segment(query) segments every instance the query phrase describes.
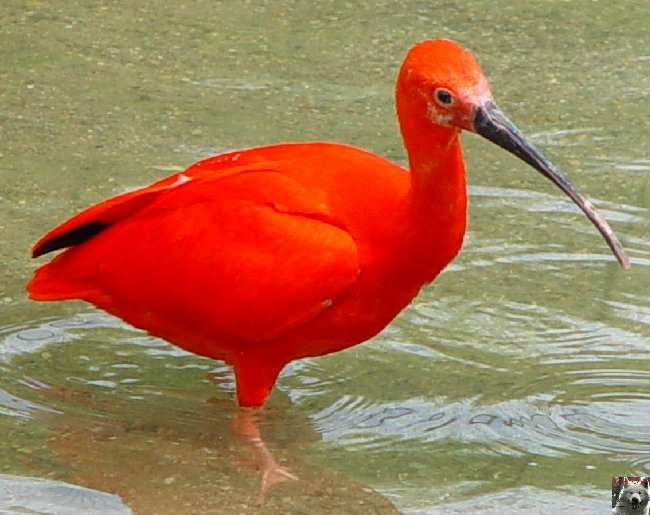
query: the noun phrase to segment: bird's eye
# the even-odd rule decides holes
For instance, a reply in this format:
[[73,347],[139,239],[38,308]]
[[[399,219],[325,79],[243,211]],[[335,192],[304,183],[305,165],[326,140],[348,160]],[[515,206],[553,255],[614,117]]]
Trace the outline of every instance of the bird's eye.
[[434,92],[434,98],[437,103],[443,107],[447,107],[451,106],[455,102],[455,98],[453,94],[449,91],[443,88],[437,88]]

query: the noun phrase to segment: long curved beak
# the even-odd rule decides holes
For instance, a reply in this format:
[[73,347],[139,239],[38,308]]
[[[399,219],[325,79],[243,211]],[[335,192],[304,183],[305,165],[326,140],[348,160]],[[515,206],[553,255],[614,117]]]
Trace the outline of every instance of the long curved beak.
[[516,127],[505,115],[494,102],[490,100],[477,107],[474,113],[473,127],[475,132],[520,158],[553,182],[584,212],[601,234],[609,246],[623,270],[628,270],[630,266],[630,261],[616,235],[607,222],[599,213],[589,200],[548,160],[530,143],[523,136]]

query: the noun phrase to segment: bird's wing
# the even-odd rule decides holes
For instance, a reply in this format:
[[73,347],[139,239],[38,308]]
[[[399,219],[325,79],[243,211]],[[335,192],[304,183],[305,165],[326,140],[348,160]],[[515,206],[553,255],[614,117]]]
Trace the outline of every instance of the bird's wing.
[[268,163],[283,157],[288,147],[297,154],[306,145],[275,145],[246,150],[228,152],[199,161],[184,171],[172,175],[145,187],[113,197],[82,211],[64,223],[56,227],[43,236],[32,248],[32,257],[37,257],[53,251],[79,244],[91,238],[108,227],[142,210],[166,191],[173,190],[190,180],[205,179],[220,179],[246,172],[265,169]]
[[43,236],[32,248],[32,257],[37,257],[50,252],[82,243],[88,240],[110,226],[138,212],[155,200],[164,192],[176,188],[188,179],[182,174],[176,174],[148,187],[116,196],[93,206],[79,213],[64,223],[56,227]]
[[148,313],[153,325],[162,323],[177,327],[191,327],[197,334],[240,340],[260,340],[273,337],[308,320],[340,298],[356,281],[359,270],[358,247],[343,224],[330,213],[324,195],[276,171],[248,166],[222,173],[176,176],[148,188],[109,200],[85,211],[51,232],[35,246],[35,255],[52,245],[52,240],[62,242],[81,227],[95,227],[98,231],[87,236],[39,270],[28,288],[35,299],[85,298],[156,334],[163,332],[145,324]]

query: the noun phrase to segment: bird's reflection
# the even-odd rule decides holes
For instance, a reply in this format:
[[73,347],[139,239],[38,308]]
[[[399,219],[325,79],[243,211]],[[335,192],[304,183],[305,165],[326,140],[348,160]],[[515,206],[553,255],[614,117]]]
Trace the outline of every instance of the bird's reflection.
[[[39,393],[42,404],[57,409],[33,415],[47,430],[45,453],[31,453],[24,462],[35,472],[59,479],[105,492],[117,494],[135,513],[173,512],[214,513],[255,511],[261,502],[268,511],[290,511],[306,509],[340,509],[346,513],[395,512],[391,503],[365,486],[335,472],[310,465],[302,457],[300,451],[319,439],[308,420],[300,420],[293,411],[271,406],[263,411],[240,410],[226,396],[190,403],[181,391],[165,391],[159,398],[136,402],[99,389],[89,389],[80,385],[61,386],[41,383]],[[243,465],[251,455],[257,472]],[[286,401],[279,399],[272,404],[280,406]]]

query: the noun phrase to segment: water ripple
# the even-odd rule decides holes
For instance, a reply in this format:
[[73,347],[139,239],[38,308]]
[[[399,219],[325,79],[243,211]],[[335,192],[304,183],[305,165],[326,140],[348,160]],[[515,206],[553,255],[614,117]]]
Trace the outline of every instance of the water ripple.
[[[533,515],[543,513],[557,513],[558,509],[563,513],[570,513],[574,515],[598,515],[604,513],[603,506],[603,499],[608,499],[609,495],[608,491],[591,492],[589,497],[584,496],[579,492],[572,492],[564,493],[525,486],[516,488],[510,488],[493,493],[473,497],[465,500],[435,505],[405,507],[404,513],[413,515],[420,514],[436,515],[440,514],[451,515],[455,514],[462,515],[469,513],[485,515],[501,515],[505,513],[512,513]],[[475,485],[467,484],[454,485],[454,491],[448,493],[455,496],[466,495],[472,490]],[[421,492],[420,499],[435,498],[436,491],[431,488]],[[401,498],[401,493],[399,489],[394,489],[383,492],[393,498]]]
[[6,334],[0,341],[0,361],[7,362],[21,354],[37,352],[49,345],[57,343],[68,343],[80,339],[80,335],[71,330],[82,328],[86,329],[103,327],[120,328],[125,327],[124,323],[113,317],[100,313],[82,313],[66,319],[49,319],[41,322],[34,326],[8,326],[0,327],[0,334]]
[[557,457],[569,452],[641,452],[650,454],[650,444],[646,443],[647,428],[650,424],[650,417],[641,414],[650,412],[650,397],[613,403],[593,403],[588,406],[574,405],[552,405],[541,395],[533,395],[526,398],[489,404],[475,405],[471,399],[451,404],[424,398],[406,400],[395,403],[370,403],[367,399],[343,397],[326,409],[313,416],[313,421],[325,441],[335,441],[344,445],[378,450],[395,444],[395,440],[417,440],[428,443],[449,439],[466,444],[479,444],[495,453],[518,456],[528,454]]
[[118,496],[57,481],[51,481],[38,478],[4,475],[0,476],[0,509],[5,513],[55,513],[63,515],[127,515],[133,512],[121,500]]

